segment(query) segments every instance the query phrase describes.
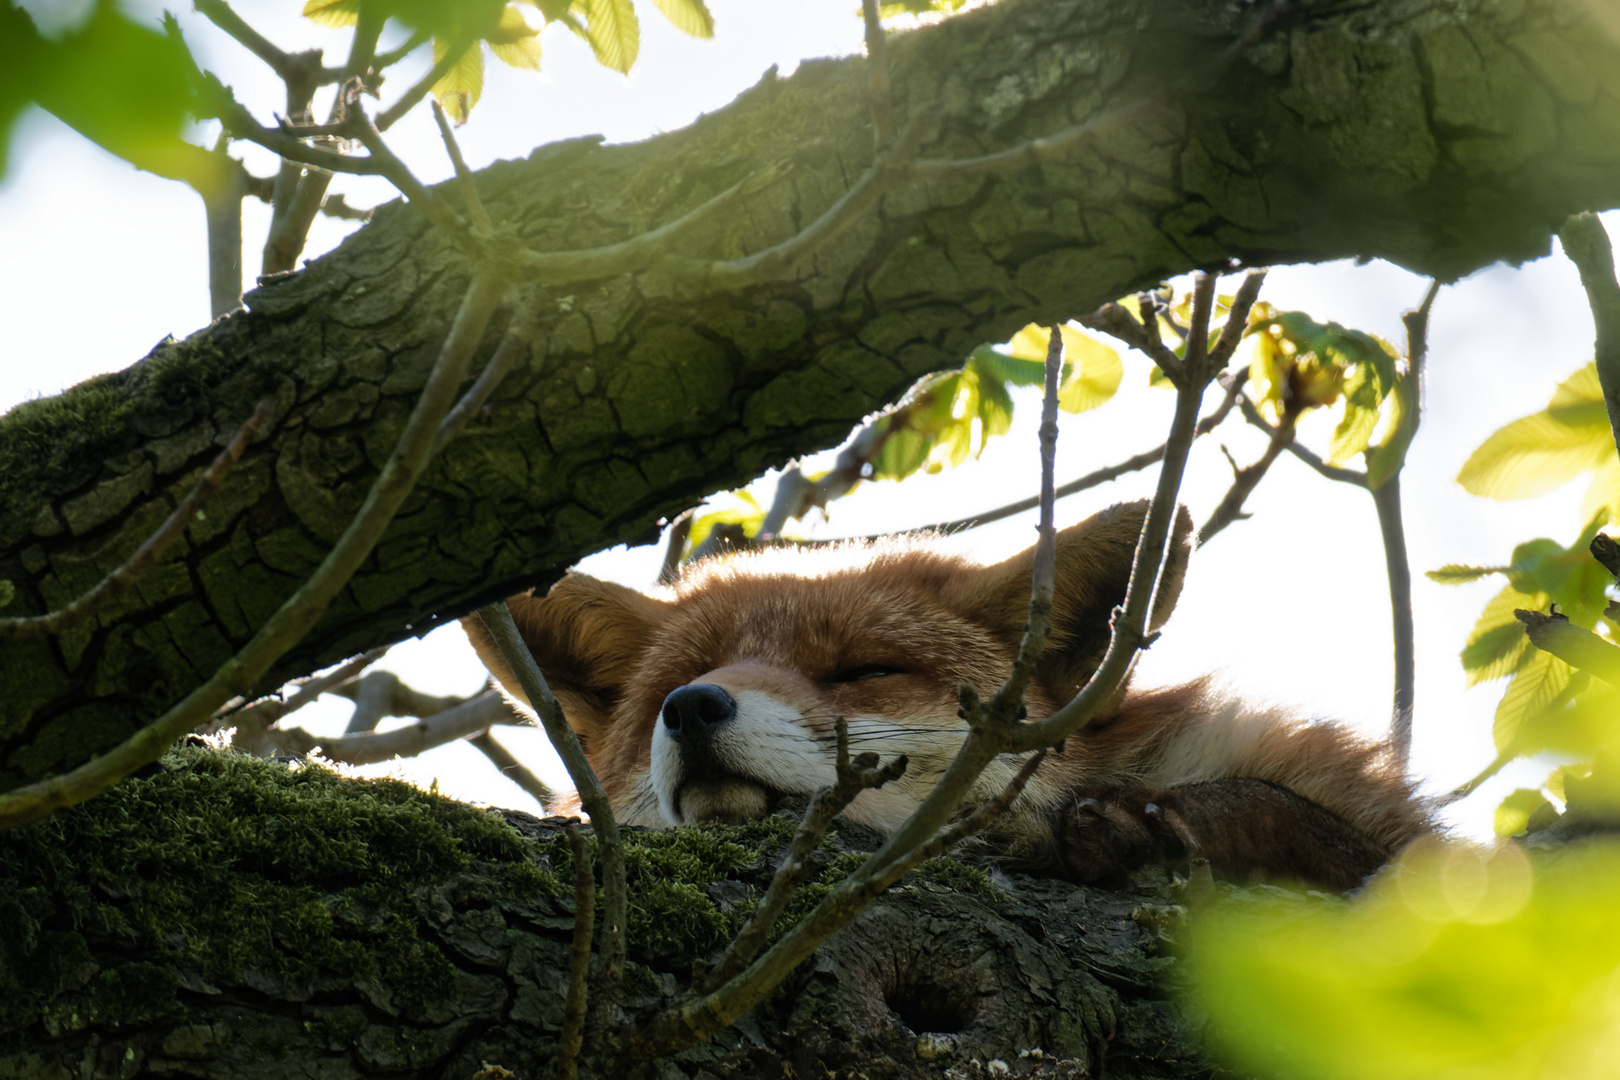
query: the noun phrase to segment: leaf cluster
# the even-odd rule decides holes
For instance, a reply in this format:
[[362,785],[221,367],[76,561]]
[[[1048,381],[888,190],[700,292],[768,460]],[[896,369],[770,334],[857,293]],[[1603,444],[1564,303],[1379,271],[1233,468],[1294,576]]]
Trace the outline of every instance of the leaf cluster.
[[[1614,577],[1588,553],[1599,530],[1620,519],[1620,467],[1595,366],[1589,363],[1559,384],[1545,409],[1507,424],[1487,438],[1466,460],[1457,481],[1472,494],[1502,500],[1539,497],[1583,475],[1590,477],[1580,511],[1584,528],[1569,546],[1544,537],[1518,545],[1506,566],[1488,567],[1450,565],[1428,573],[1431,580],[1451,585],[1500,574],[1508,583],[1487,602],[1460,656],[1470,684],[1507,678],[1492,730],[1501,760],[1551,751],[1578,758],[1584,771],[1614,738],[1615,716],[1620,715],[1620,691],[1531,643],[1514,610],[1555,611],[1608,642],[1620,642],[1620,626],[1607,606]],[[1522,789],[1509,795],[1497,812],[1498,830],[1521,831],[1540,807],[1553,804],[1537,789]],[[1541,789],[1564,803],[1563,769],[1556,770]]]

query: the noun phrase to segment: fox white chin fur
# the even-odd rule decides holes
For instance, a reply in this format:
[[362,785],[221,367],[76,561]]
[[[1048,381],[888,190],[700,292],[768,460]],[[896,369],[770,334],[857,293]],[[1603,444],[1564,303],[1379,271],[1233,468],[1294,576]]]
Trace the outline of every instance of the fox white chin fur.
[[[712,559],[689,568],[672,590],[656,597],[581,575],[568,575],[544,595],[509,600],[518,628],[550,682],[622,821],[652,827],[761,818],[786,796],[805,796],[834,782],[836,719],[845,718],[850,752],[908,759],[901,778],[857,797],[845,816],[885,832],[898,828],[941,776],[967,734],[956,700],[962,682],[988,693],[1006,677],[1023,631],[1032,552],[986,567],[943,552],[926,538],[805,551],[779,549]],[[1228,877],[1292,877],[1346,888],[1431,826],[1426,809],[1383,748],[1332,724],[1304,722],[1274,708],[1255,708],[1200,681],[1178,687],[1119,691],[1091,727],[1048,755],[991,839],[1012,859],[1079,881],[1114,882],[1140,863],[1205,859]],[[1051,635],[1025,702],[1030,717],[1050,715],[1085,683],[1107,646],[1111,611],[1122,599],[1146,504],[1116,506],[1060,532]],[[1155,627],[1170,614],[1186,567],[1188,521],[1183,511],[1156,598]],[[522,701],[520,689],[479,622],[465,625],[478,653],[510,693]],[[991,763],[974,790],[981,802],[1002,791],[1024,762],[1008,756]]]

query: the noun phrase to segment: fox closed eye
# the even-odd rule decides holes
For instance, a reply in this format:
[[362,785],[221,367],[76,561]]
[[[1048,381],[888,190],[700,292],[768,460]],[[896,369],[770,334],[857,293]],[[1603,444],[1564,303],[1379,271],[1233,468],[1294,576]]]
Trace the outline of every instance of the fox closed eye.
[[891,665],[875,664],[868,664],[851,667],[840,667],[827,676],[824,681],[830,684],[850,683],[871,680],[905,673],[902,669]]

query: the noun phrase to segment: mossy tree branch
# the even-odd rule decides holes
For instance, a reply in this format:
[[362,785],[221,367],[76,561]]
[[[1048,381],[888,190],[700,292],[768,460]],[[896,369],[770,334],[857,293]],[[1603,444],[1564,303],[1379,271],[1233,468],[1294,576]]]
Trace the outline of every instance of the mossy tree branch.
[[[1620,121],[1620,48],[1554,0],[1518,5],[1436,6],[1398,23],[1383,6],[1336,9],[1246,52],[1190,103],[1160,98],[1135,118],[1028,168],[899,185],[789,276],[730,293],[704,293],[652,272],[535,288],[539,327],[505,383],[428,469],[408,508],[311,636],[266,672],[264,689],[555,577],[589,550],[645,537],[655,521],[790,457],[840,442],[854,423],[927,372],[958,364],[977,344],[1114,299],[1193,267],[1378,255],[1449,279],[1498,258],[1525,259],[1546,250],[1549,220],[1620,202],[1620,148],[1596,134]],[[241,401],[273,395],[276,411],[208,515],[116,613],[57,642],[0,641],[0,670],[12,691],[0,705],[0,788],[72,768],[173,706],[248,641],[336,540],[375,477],[451,320],[469,275],[463,255],[408,206],[393,204],[332,254],[249,295],[247,310],[63,399],[26,404],[0,421],[0,575],[17,589],[10,616],[47,613],[83,593],[140,545],[242,417]],[[628,147],[575,140],[481,172],[478,188],[492,221],[538,252],[606,249],[675,222],[738,183],[792,161],[792,180],[738,193],[730,211],[691,222],[679,246],[703,260],[727,262],[775,247],[832,206],[872,161],[867,68],[858,60],[804,66],[792,80],[771,80],[689,129]],[[1247,27],[1218,5],[1169,0],[1148,10],[1116,0],[1008,1],[888,41],[896,128],[917,122],[917,160],[958,161],[1019,146],[1136,100],[1229,46]],[[1537,76],[1552,69],[1589,73],[1589,92]],[[1378,77],[1358,82],[1331,77],[1348,57]],[[1521,122],[1527,110],[1556,115],[1557,123]],[[1541,63],[1553,42],[1569,62]]]

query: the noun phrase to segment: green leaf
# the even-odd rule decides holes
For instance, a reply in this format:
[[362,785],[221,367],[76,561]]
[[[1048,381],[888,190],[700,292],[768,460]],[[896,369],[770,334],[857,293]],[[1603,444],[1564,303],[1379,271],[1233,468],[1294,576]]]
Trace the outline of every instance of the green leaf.
[[1458,564],[1449,564],[1438,569],[1427,571],[1425,575],[1431,580],[1441,584],[1459,584],[1473,581],[1497,573],[1506,573],[1506,567],[1476,567]]
[[1470,634],[1461,655],[1469,686],[1505,676],[1517,670],[1531,646],[1522,626],[1512,614],[1516,608],[1544,610],[1549,601],[1546,595],[1521,593],[1510,584],[1488,602]]
[[301,14],[321,26],[331,28],[341,28],[357,25],[360,7],[360,0],[306,0]]
[[1403,376],[1398,379],[1392,392],[1386,396],[1380,410],[1384,433],[1382,438],[1366,452],[1367,470],[1369,487],[1375,490],[1381,487],[1403,467],[1408,449],[1415,434],[1418,414],[1417,388],[1413,379]]
[[1020,359],[999,351],[988,345],[981,345],[970,354],[969,363],[978,366],[982,377],[993,378],[1005,384],[1017,386],[1041,386],[1044,381],[1044,355],[1038,360]]
[[1123,368],[1119,355],[1114,349],[1091,337],[1064,326],[1061,330],[1065,359],[1078,373],[1059,388],[1058,406],[1065,411],[1077,413],[1098,407],[1112,398],[1117,391],[1123,375]]
[[[450,118],[458,125],[465,123],[472,109],[480,99],[484,77],[484,68],[482,46],[475,42],[465,48],[461,55],[434,85],[431,91]],[[445,39],[435,38],[433,46],[434,64],[440,63],[454,46]]]
[[913,474],[927,462],[933,443],[932,439],[909,427],[897,424],[883,441],[880,449],[872,460],[872,480],[901,480]]
[[714,19],[703,0],[653,0],[654,4],[671,24],[678,30],[694,38],[711,39],[714,33]]
[[1367,448],[1379,422],[1379,410],[1381,403],[1381,388],[1376,368],[1369,364],[1358,364],[1344,384],[1344,414],[1330,439],[1327,463],[1336,465],[1342,464]]
[[1547,409],[1512,422],[1493,433],[1466,461],[1456,480],[1472,494],[1502,500],[1535,497],[1556,489],[1577,475],[1615,460],[1616,452],[1593,363],[1588,365],[1561,383]]
[[1521,728],[1544,713],[1569,683],[1573,672],[1571,666],[1549,653],[1533,649],[1508,685],[1496,710],[1493,725],[1493,739],[1499,753],[1513,753]]
[[1544,604],[1555,603],[1574,623],[1589,628],[1593,626],[1606,605],[1606,590],[1613,578],[1589,553],[1589,546],[1596,529],[1595,523],[1585,530],[1569,548],[1543,537],[1516,546],[1507,574],[1512,585],[1522,593],[1534,593],[1545,598]]
[[765,517],[765,511],[748,491],[741,490],[728,493],[726,497],[732,500],[732,504],[694,518],[687,540],[687,554],[697,549],[709,536],[717,525],[741,525],[746,535],[752,537],[757,535]]
[[587,38],[599,63],[622,74],[628,74],[638,57],[640,40],[639,21],[631,0],[582,0],[587,22]]
[[1620,521],[1620,456],[1611,456],[1593,470],[1592,477],[1582,501],[1579,512],[1582,521],[1598,520],[1601,526]]
[[11,581],[6,579],[0,579],[0,609],[7,607],[14,601],[16,594],[15,587]]
[[542,49],[538,28],[531,26],[514,4],[508,4],[502,10],[498,23],[485,39],[492,53],[505,64],[517,68],[539,71],[541,67]]
[[1013,358],[1041,364],[1044,374],[1044,365],[1048,352],[1051,328],[1032,323],[1027,325],[1015,334],[1008,342],[1008,351]]
[[1494,833],[1500,837],[1506,837],[1524,833],[1531,815],[1550,803],[1539,789],[1520,788],[1506,796],[1498,806],[1494,815]]

